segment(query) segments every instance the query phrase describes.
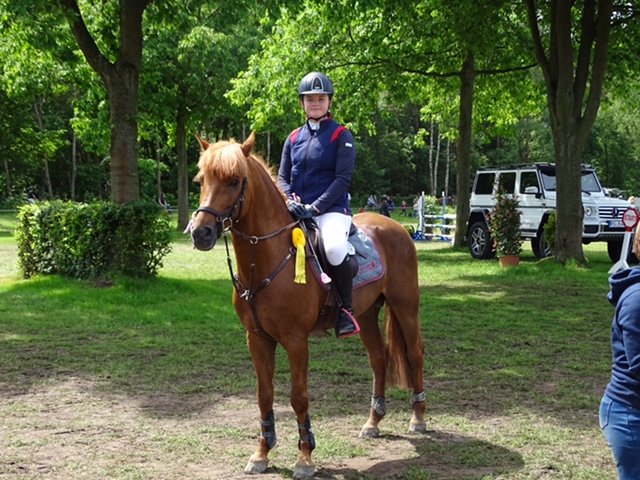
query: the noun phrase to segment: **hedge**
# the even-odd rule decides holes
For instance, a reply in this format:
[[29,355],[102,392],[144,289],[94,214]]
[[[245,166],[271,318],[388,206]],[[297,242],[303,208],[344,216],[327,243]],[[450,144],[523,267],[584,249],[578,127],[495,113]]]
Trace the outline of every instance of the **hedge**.
[[88,279],[118,274],[137,277],[155,276],[162,265],[162,260],[170,251],[171,236],[168,214],[156,202],[140,201],[123,205],[107,202],[82,203],[56,201],[23,206],[19,209],[16,236],[18,244],[19,267],[24,277],[28,278],[35,274],[57,274],[73,278]]

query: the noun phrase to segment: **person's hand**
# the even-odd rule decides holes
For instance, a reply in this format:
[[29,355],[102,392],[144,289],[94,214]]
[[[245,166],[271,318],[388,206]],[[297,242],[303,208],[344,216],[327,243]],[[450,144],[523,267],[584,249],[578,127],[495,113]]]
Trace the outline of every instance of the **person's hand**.
[[301,203],[294,200],[287,200],[287,206],[290,212],[294,219],[299,220],[303,220],[313,218],[320,213],[311,205],[307,204],[305,205]]

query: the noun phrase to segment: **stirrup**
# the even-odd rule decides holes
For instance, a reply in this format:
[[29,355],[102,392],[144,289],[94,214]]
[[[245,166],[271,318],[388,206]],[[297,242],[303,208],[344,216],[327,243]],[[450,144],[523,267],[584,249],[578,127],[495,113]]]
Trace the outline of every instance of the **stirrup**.
[[[346,309],[342,308],[340,310],[340,317],[337,324],[335,329],[336,337],[341,338],[347,338],[359,334],[361,330],[358,323],[352,313]],[[350,325],[353,329],[347,327],[341,334],[339,331],[338,326],[345,317],[350,323]]]

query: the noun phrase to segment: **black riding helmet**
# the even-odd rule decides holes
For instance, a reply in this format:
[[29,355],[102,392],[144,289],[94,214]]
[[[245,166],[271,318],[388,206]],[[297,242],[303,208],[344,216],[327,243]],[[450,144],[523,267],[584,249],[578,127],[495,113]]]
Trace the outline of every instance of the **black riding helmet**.
[[334,88],[330,79],[325,75],[319,72],[311,72],[304,77],[301,81],[298,88],[298,94],[301,100],[304,95],[317,94],[327,94],[331,100],[334,93]]

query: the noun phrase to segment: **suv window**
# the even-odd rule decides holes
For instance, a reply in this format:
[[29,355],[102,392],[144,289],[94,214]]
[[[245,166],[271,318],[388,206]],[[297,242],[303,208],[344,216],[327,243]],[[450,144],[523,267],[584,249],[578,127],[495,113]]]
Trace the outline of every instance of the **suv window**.
[[493,192],[493,188],[495,176],[495,173],[479,173],[476,178],[475,193],[478,195],[491,195]]
[[500,189],[501,189],[509,193],[515,193],[515,188],[516,172],[501,172],[499,181],[500,185]]
[[524,194],[527,187],[531,187],[534,186],[538,188],[538,192],[540,192],[540,189],[536,172],[521,172],[520,192],[518,193]]
[[551,173],[551,174],[547,172],[541,171],[542,180],[544,187],[545,191],[555,191],[556,189],[556,179],[555,172]]
[[582,172],[581,187],[583,192],[600,192],[601,190],[595,175],[593,172]]

